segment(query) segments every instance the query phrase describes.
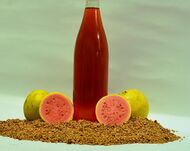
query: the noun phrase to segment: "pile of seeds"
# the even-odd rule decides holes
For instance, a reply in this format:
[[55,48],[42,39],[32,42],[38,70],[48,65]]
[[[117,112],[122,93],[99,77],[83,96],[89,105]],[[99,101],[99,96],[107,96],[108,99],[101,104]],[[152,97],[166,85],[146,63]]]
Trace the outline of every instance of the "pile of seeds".
[[77,122],[76,121],[72,121],[65,123],[54,125],[49,124],[41,120],[29,121],[25,120],[13,119],[5,121],[0,121],[0,135],[9,137],[21,140],[27,140],[47,142],[57,143],[62,142],[70,144],[79,144],[102,145],[124,144],[137,143],[165,143],[178,140],[181,138],[173,133],[175,132],[161,126],[157,121],[154,121],[143,118],[138,117],[134,118],[133,116],[127,123],[117,126],[104,126],[103,124],[97,123],[81,120]]

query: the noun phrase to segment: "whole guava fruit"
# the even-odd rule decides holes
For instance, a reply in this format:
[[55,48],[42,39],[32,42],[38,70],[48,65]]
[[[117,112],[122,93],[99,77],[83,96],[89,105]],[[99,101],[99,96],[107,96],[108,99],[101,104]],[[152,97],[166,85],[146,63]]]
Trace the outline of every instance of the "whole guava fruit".
[[118,94],[122,96],[127,100],[125,101],[128,101],[131,106],[132,112],[132,116],[136,117],[140,117],[147,118],[147,117],[149,113],[149,104],[147,99],[145,95],[140,91],[136,89],[127,89],[129,90],[122,91],[122,92]]
[[30,93],[29,94],[26,99],[24,103],[23,110],[24,110],[24,114],[27,120],[35,120],[40,118],[39,112],[39,108],[40,104],[44,97],[48,95],[48,92],[44,90],[35,90]]

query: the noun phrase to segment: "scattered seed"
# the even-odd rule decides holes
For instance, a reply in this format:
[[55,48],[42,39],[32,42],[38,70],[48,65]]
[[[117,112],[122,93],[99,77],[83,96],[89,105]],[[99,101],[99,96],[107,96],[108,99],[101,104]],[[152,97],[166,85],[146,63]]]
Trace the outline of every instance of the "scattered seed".
[[66,123],[56,124],[55,125],[49,124],[39,119],[39,120],[30,121],[24,120],[14,119],[10,119],[6,121],[0,121],[0,135],[13,138],[20,140],[27,140],[47,142],[58,143],[78,144],[101,145],[127,144],[137,143],[141,143],[160,144],[180,140],[182,138],[174,134],[174,131],[163,127],[156,121],[149,120],[145,118],[136,117],[132,117],[128,122],[121,125],[116,126],[106,126],[102,124],[95,122],[95,123],[88,121],[83,120],[75,121],[71,121]]

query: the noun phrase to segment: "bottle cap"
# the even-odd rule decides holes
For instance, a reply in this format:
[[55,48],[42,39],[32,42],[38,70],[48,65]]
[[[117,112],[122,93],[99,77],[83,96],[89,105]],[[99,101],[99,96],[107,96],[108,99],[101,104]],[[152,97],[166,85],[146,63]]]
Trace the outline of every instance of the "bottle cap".
[[99,8],[99,0],[86,0],[86,7]]

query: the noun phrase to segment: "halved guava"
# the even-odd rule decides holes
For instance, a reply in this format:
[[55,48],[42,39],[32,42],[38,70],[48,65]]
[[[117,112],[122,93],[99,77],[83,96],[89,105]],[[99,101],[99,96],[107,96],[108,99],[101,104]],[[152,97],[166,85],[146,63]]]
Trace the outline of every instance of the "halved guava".
[[49,95],[44,98],[40,105],[39,112],[41,117],[44,121],[49,123],[52,124],[56,124],[64,122],[68,122],[73,119],[73,115],[74,111],[73,105],[69,98],[67,97],[63,94],[58,92],[53,92],[55,93],[50,93]]
[[126,122],[130,119],[131,115],[131,108],[130,104],[121,96],[119,95],[108,95],[99,100],[96,106],[96,117],[99,122],[105,125],[118,125],[122,124]]

